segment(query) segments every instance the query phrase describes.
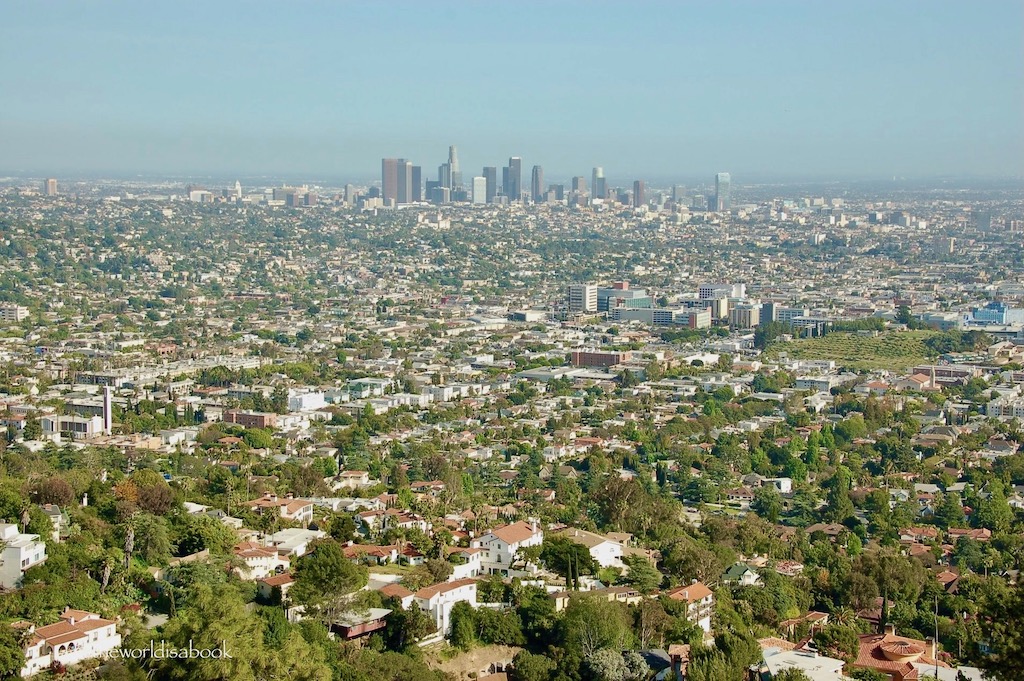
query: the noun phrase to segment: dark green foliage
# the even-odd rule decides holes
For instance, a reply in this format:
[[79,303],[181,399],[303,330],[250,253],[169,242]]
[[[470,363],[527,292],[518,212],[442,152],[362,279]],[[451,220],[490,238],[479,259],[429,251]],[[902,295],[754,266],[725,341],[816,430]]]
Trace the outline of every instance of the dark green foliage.
[[307,608],[307,614],[315,614],[327,620],[335,618],[347,609],[350,594],[365,585],[368,577],[365,566],[357,565],[345,557],[340,544],[333,540],[326,539],[315,542],[309,552],[294,562],[293,573],[295,581],[289,592],[289,598]]
[[540,558],[549,569],[563,576],[569,588],[578,588],[578,580],[581,575],[591,575],[595,573],[597,565],[587,548],[565,537],[557,536],[548,536],[543,543]]
[[25,657],[21,632],[15,630],[7,624],[0,624],[0,678],[17,677],[19,672],[24,665]]
[[1021,662],[1024,658],[1024,582],[1017,585],[1009,595],[986,598],[983,604],[980,622],[982,635],[987,642],[992,653],[978,656],[977,665],[983,669],[988,676],[998,681],[1014,681],[1020,678]]

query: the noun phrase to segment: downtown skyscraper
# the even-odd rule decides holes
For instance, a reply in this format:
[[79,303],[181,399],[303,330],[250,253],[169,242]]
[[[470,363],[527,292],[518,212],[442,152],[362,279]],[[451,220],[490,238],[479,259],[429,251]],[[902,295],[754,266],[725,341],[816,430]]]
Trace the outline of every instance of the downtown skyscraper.
[[398,204],[398,173],[399,159],[393,158],[384,158],[382,161],[382,180],[381,184],[382,188],[381,194],[385,204],[391,203]]
[[720,211],[730,210],[731,206],[731,178],[729,173],[717,173],[715,179],[715,194],[714,211]]
[[591,193],[591,197],[595,199],[599,198],[603,199],[607,198],[607,186],[605,177],[603,167],[594,167],[592,171]]
[[510,157],[504,175],[504,193],[508,198],[510,202],[515,202],[521,200],[522,190],[522,159],[519,157]]
[[396,204],[407,204],[413,202],[413,167],[411,162],[405,159],[398,159],[396,172],[397,180],[397,189]]
[[485,204],[488,202],[487,197],[487,179],[483,176],[477,176],[472,178],[472,189],[471,200],[473,204]]
[[544,188],[543,169],[539,164],[532,167],[531,184],[531,198],[534,203],[542,203],[546,197],[546,193]]
[[486,203],[490,204],[494,202],[495,197],[497,194],[497,168],[493,166],[483,167],[483,177],[485,178],[486,188]]
[[633,207],[638,208],[645,205],[645,188],[644,181],[640,180],[636,180],[633,185]]
[[462,189],[462,175],[458,159],[457,150],[455,145],[449,147],[448,165],[450,172],[450,182],[449,187],[454,190]]
[[410,198],[411,202],[419,202],[423,200],[422,181],[422,170],[421,166],[412,166],[411,173],[412,186]]
[[413,166],[411,162],[405,159],[385,158],[382,161],[381,195],[386,205],[393,205],[406,204],[421,200],[421,170],[419,166]]

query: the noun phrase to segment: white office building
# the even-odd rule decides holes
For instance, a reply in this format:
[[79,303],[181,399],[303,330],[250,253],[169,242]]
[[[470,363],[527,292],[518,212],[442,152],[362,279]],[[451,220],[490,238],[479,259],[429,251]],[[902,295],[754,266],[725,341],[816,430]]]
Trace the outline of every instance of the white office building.
[[482,176],[476,176],[472,178],[472,204],[485,204],[487,201],[487,185],[486,178]]
[[598,308],[598,288],[596,285],[584,284],[573,284],[568,287],[568,313],[574,313],[597,312]]

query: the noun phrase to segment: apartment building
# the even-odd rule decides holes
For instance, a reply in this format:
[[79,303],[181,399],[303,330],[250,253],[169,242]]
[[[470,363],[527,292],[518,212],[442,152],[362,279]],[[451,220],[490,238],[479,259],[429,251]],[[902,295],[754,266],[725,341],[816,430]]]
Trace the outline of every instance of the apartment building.
[[580,350],[573,350],[571,354],[571,362],[574,366],[583,367],[610,367],[630,361],[632,357],[631,351],[606,351],[590,349],[582,349]]
[[29,317],[29,311],[27,307],[11,304],[0,305],[0,322],[19,323]]
[[223,422],[234,424],[249,428],[265,428],[272,429],[277,427],[278,415],[270,412],[262,412],[232,409],[224,411],[223,416]]

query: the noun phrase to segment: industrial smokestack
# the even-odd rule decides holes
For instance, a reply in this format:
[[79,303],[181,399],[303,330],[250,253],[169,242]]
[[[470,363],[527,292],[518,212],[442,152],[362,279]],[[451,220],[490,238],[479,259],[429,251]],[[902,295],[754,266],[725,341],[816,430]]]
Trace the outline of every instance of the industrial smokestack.
[[112,391],[110,386],[104,386],[102,411],[103,425],[103,433],[108,436],[112,434]]

